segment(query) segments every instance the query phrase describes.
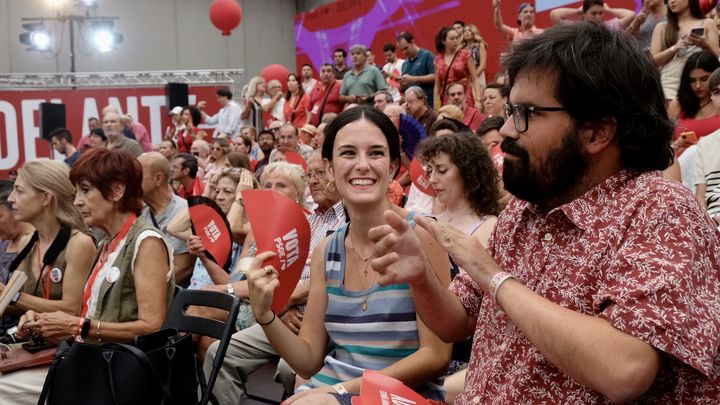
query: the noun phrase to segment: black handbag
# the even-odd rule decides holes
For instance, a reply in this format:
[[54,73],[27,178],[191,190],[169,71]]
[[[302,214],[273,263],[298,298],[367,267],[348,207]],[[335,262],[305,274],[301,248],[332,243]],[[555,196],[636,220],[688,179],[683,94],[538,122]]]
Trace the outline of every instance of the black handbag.
[[38,404],[72,404],[124,405],[147,404],[183,405],[198,403],[198,382],[202,377],[202,370],[198,365],[191,334],[180,334],[174,329],[166,329],[135,339],[134,344],[105,343],[101,346],[70,341],[61,343],[46,378]]

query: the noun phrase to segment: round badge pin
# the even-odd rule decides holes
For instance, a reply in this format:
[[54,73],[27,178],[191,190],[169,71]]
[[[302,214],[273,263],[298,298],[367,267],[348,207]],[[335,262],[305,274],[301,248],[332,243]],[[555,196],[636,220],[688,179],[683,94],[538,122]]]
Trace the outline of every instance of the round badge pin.
[[53,283],[58,283],[62,280],[63,276],[62,271],[58,268],[53,268],[50,273],[50,278]]
[[112,267],[108,272],[106,276],[106,280],[108,283],[112,283],[116,282],[119,278],[120,274],[120,270],[116,267]]

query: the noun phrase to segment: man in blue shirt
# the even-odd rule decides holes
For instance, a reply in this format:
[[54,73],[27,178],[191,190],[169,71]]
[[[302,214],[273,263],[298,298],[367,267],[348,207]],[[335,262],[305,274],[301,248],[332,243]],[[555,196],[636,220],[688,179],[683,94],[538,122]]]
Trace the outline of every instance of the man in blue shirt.
[[69,130],[65,128],[57,128],[50,133],[51,141],[53,148],[59,153],[63,154],[65,158],[64,162],[71,168],[80,155],[80,152],[75,147],[72,140],[72,136]]
[[408,32],[402,32],[396,37],[398,49],[405,53],[407,59],[403,65],[402,70],[402,75],[399,79],[403,91],[408,88],[414,86],[418,86],[427,94],[428,100],[428,105],[434,105],[433,95],[435,78],[435,74],[434,61],[435,57],[432,52],[421,48],[414,42],[414,37]]

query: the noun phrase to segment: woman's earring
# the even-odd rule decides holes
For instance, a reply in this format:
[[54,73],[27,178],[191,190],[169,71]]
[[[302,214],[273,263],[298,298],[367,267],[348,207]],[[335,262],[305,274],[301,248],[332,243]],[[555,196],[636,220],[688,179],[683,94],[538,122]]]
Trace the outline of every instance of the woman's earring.
[[325,191],[330,194],[333,194],[337,192],[337,188],[334,179],[330,179],[327,183],[325,187]]

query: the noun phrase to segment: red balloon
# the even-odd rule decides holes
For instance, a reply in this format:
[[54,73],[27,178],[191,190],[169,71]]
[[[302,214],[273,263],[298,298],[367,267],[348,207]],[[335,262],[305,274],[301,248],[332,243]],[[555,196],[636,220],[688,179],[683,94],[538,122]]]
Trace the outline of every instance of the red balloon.
[[700,0],[700,6],[702,13],[706,15],[707,14],[717,5],[718,1],[719,0]]
[[231,35],[231,31],[239,25],[242,19],[242,10],[240,5],[234,0],[215,0],[211,6],[209,13],[210,19],[214,26],[221,30],[223,36],[227,36]]
[[268,82],[271,80],[279,80],[283,88],[283,91],[287,91],[287,76],[291,73],[288,69],[282,65],[278,64],[271,64],[262,69],[259,76],[263,78]]

